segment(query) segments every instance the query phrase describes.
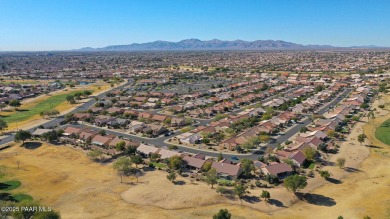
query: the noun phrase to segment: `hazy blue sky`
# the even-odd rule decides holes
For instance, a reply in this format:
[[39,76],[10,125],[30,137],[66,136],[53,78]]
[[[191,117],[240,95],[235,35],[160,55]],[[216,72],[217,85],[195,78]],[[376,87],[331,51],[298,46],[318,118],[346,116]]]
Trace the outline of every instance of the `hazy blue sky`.
[[158,40],[177,41],[188,38],[233,40],[237,39],[248,40],[265,40],[270,39],[287,41],[304,44],[326,44],[338,46],[371,45],[390,46],[390,0],[283,0],[259,0],[255,1],[247,0],[191,0],[163,0],[159,1],[141,0],[35,0],[0,0],[0,51],[11,50],[48,50],[71,49],[85,47],[102,47],[108,45],[138,43]]

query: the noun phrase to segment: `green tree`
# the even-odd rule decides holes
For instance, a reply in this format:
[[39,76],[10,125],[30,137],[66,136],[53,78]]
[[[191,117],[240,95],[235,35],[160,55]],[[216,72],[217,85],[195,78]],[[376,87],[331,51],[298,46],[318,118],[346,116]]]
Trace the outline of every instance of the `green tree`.
[[178,156],[174,156],[170,158],[169,159],[169,167],[173,170],[175,170],[180,169],[183,163],[183,161],[182,157]]
[[8,128],[8,124],[2,119],[0,119],[0,131],[2,132]]
[[224,159],[223,156],[222,152],[220,152],[217,157],[217,161],[220,161]]
[[46,140],[47,141],[52,142],[58,140],[59,136],[57,132],[58,131],[53,130],[48,132],[47,132],[43,134],[42,133],[42,138]]
[[366,137],[365,134],[359,134],[358,137],[358,142],[362,145],[364,142]]
[[71,104],[75,104],[76,102],[76,101],[73,95],[70,95],[66,96],[67,103],[68,102]]
[[160,155],[157,153],[152,153],[150,157],[151,161],[157,161],[155,160],[159,159]]
[[131,162],[135,164],[136,166],[137,169],[138,167],[138,165],[143,163],[143,158],[139,155],[134,155],[132,156],[131,157]]
[[333,138],[337,138],[339,135],[336,131],[332,130],[329,130],[327,133],[328,136]]
[[123,176],[127,176],[130,175],[133,170],[132,167],[132,163],[130,159],[125,157],[121,157],[121,158],[114,162],[113,166],[114,170],[116,170],[118,175],[119,175],[121,179],[121,182],[122,184]]
[[260,197],[264,199],[264,201],[268,202],[271,197],[269,192],[265,190],[262,190],[262,193],[261,193]]
[[92,95],[92,92],[88,90],[84,90],[86,91],[83,91],[83,95],[84,97],[88,97],[88,96]]
[[316,93],[317,92],[321,92],[320,91],[324,90],[324,86],[322,85],[317,85],[315,88]]
[[87,153],[87,156],[91,158],[91,159],[96,161],[100,160],[103,156],[103,152],[101,150],[95,149]]
[[341,157],[339,158],[337,158],[336,163],[336,164],[339,168],[343,168],[345,164],[346,160],[345,158]]
[[1,111],[3,111],[3,107],[4,109],[7,105],[4,103],[0,103],[0,107]]
[[307,147],[309,148],[306,148],[303,152],[307,160],[312,161],[314,161],[316,158],[318,154],[317,150],[313,149],[315,148]]
[[231,213],[228,213],[230,212],[226,209],[220,209],[218,213],[214,215],[213,214],[213,219],[231,219]]
[[202,141],[202,143],[207,144],[209,144],[210,143],[210,139],[208,138],[203,138]]
[[304,133],[308,131],[308,128],[307,127],[303,127],[300,129],[300,133]]
[[287,158],[282,161],[292,167],[294,167],[294,163],[291,159]]
[[352,116],[351,120],[355,121],[356,122],[360,120],[360,117],[355,115],[356,116]]
[[167,179],[173,183],[176,178],[177,177],[175,172],[173,171],[171,171],[167,176],[166,175]]
[[359,106],[363,109],[365,109],[369,108],[369,105],[368,104],[364,102],[365,103],[363,103]]
[[261,134],[259,137],[259,139],[261,142],[266,143],[270,141],[271,139],[271,137],[267,134]]
[[211,168],[205,175],[205,180],[207,184],[211,185],[211,188],[213,188],[214,184],[218,183],[217,182],[218,177],[217,176],[217,172],[215,168]]
[[99,133],[100,135],[105,136],[106,135],[106,131],[102,129],[99,131]]
[[241,160],[241,167],[243,171],[244,176],[250,176],[251,172],[255,170],[255,168],[253,160],[245,158]]
[[115,147],[117,151],[124,151],[126,149],[126,145],[125,141],[121,141],[117,143]]
[[223,195],[228,193],[231,191],[227,189],[224,187],[220,186],[216,188],[216,192],[220,194],[221,194],[222,197]]
[[319,172],[321,177],[325,178],[326,179],[330,178],[330,173],[328,171],[324,170],[325,171],[321,170]]
[[223,133],[217,133],[214,137],[215,141],[218,142],[222,141],[225,137],[225,134]]
[[284,179],[284,186],[285,186],[287,190],[292,191],[295,195],[298,190],[298,189],[302,189],[306,187],[307,185],[307,179],[305,176],[301,176],[296,174],[294,175],[289,176]]
[[27,131],[23,130],[18,130],[15,135],[14,140],[16,142],[22,141],[22,146],[26,140],[30,138],[31,138],[31,133]]
[[171,125],[172,120],[170,119],[172,118],[168,118],[164,120],[163,123],[163,124],[168,126]]
[[238,184],[235,184],[234,189],[234,193],[240,200],[242,205],[242,199],[244,196],[246,192],[246,186],[245,186],[241,183],[237,183]]
[[15,99],[13,101],[12,99],[9,103],[10,106],[15,108],[17,111],[17,107],[18,109],[21,105],[20,101]]
[[83,97],[83,93],[81,92],[76,92],[75,94],[74,92],[74,97],[78,100],[82,99],[81,98],[82,95]]
[[207,172],[211,169],[212,163],[210,162],[206,162],[202,165],[201,169],[203,172]]

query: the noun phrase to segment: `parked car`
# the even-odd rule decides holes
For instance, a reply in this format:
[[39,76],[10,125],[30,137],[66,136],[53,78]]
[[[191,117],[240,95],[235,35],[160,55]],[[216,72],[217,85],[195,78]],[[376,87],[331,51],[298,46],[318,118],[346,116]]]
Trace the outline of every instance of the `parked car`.
[[234,155],[231,159],[231,160],[238,161],[239,161],[239,158],[235,156]]

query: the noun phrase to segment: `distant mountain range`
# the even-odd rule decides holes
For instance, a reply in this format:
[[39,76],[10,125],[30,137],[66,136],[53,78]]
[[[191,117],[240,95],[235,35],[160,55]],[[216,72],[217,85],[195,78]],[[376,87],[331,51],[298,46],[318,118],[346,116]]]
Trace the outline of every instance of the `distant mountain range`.
[[203,41],[198,39],[188,39],[177,42],[162,41],[158,41],[143,43],[135,43],[127,45],[113,45],[100,48],[96,48],[86,47],[75,51],[155,51],[194,50],[300,50],[323,49],[333,49],[342,48],[346,49],[361,48],[381,48],[383,47],[371,46],[341,47],[336,47],[328,45],[304,45],[278,40],[267,40],[245,41],[241,40],[227,41],[215,39]]

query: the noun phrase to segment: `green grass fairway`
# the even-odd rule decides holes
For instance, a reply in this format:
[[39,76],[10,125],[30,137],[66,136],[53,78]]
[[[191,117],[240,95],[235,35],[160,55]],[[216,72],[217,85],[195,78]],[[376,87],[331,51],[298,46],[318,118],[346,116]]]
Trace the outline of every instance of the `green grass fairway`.
[[13,195],[13,197],[16,201],[20,202],[24,200],[30,201],[34,200],[32,199],[34,198],[29,195],[25,194],[15,194],[17,195]]
[[49,97],[49,98],[33,107],[29,109],[24,111],[22,110],[5,117],[4,120],[8,123],[18,122],[26,120],[35,115],[39,115],[41,113],[40,112],[48,110],[53,109],[62,103],[66,102],[66,96],[75,94],[76,93],[80,91],[75,91],[67,94],[61,94]]
[[7,181],[3,182],[0,182],[0,190],[3,191],[7,191],[15,189],[19,187],[20,187],[21,183],[20,181]]
[[153,164],[153,166],[157,167],[158,168],[167,168],[167,165],[162,163],[153,162],[149,162]]
[[388,145],[390,145],[390,120],[386,120],[381,126],[376,129],[375,133],[375,137],[380,141]]

